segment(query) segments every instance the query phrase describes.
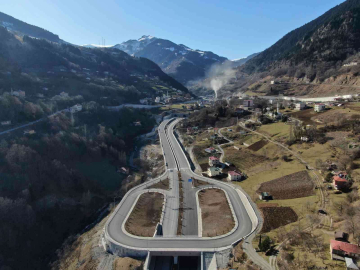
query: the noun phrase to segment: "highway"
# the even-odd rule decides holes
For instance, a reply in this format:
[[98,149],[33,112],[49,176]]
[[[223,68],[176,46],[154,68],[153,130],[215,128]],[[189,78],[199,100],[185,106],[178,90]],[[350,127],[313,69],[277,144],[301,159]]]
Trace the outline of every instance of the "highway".
[[[244,204],[249,205],[249,201],[243,203],[244,197],[247,201],[245,194],[241,199],[238,192],[233,185],[208,178],[196,174],[192,171],[186,156],[174,134],[173,128],[181,119],[176,119],[175,121],[167,120],[161,123],[158,130],[162,148],[167,165],[167,170],[162,176],[158,178],[138,186],[132,189],[128,192],[110,217],[105,226],[105,238],[113,244],[137,250],[158,251],[214,251],[229,247],[236,242],[250,234],[254,229],[253,223],[247,211],[249,207],[245,208]],[[212,238],[203,237],[198,237],[198,223],[196,199],[195,194],[198,189],[192,188],[191,183],[187,180],[192,177],[208,182],[226,191],[228,195],[238,222],[238,227],[232,233],[225,235]],[[165,212],[163,226],[164,235],[160,237],[138,237],[131,235],[125,231],[124,226],[128,215],[136,201],[137,197],[145,191],[147,187],[156,182],[167,178],[170,177],[170,191],[165,191],[166,199]],[[176,236],[179,206],[179,186],[178,171],[180,171],[184,195],[184,217],[182,225],[182,236]]]

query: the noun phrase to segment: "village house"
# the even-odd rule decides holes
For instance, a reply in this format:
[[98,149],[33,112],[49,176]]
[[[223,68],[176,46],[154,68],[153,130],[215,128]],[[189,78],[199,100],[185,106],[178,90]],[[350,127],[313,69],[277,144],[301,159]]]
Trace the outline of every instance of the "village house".
[[212,153],[216,153],[216,149],[213,147],[208,147],[210,148],[206,148],[205,151],[206,152],[212,154]]
[[220,163],[219,158],[212,156],[210,157],[209,158],[209,166],[213,166],[221,164]]
[[17,90],[19,91],[13,91],[11,88],[11,95],[13,96],[25,98],[25,91]]
[[342,260],[346,257],[354,259],[359,259],[360,257],[360,247],[357,245],[331,239],[330,242],[330,250],[331,258],[334,260]]
[[35,130],[25,130],[24,133],[24,135],[32,135],[36,133]]
[[346,172],[338,172],[340,173],[335,173],[335,175],[333,177],[333,185],[336,190],[340,190],[348,188],[349,186],[348,176]]
[[7,120],[9,121],[2,121],[1,124],[2,126],[6,126],[11,125],[11,120]]
[[134,126],[142,126],[141,121],[135,121],[137,122],[133,122]]
[[308,142],[309,141],[309,137],[305,136],[303,136],[299,139],[304,142]]
[[316,112],[320,112],[325,110],[325,106],[326,107],[324,103],[317,103],[316,105],[315,103],[314,110]]
[[120,169],[119,167],[117,171],[118,173],[127,174],[125,175],[129,174],[129,168],[121,167]]
[[346,268],[349,270],[355,269],[353,270],[359,270],[359,268],[352,258],[345,257]]
[[346,67],[353,66],[357,66],[358,63],[356,62],[352,62],[345,64],[342,66]]
[[335,230],[334,235],[335,240],[345,242],[349,241],[348,240],[349,235],[346,233],[342,231],[336,231]]
[[243,106],[246,107],[253,107],[254,103],[253,105],[253,100],[244,100],[243,102]]
[[75,113],[81,111],[83,107],[82,106],[81,104],[77,104],[75,105],[70,108],[70,112],[73,113]]
[[242,174],[240,172],[234,171],[230,171],[228,172],[228,176],[227,180],[230,181],[238,181],[242,180]]
[[262,192],[259,196],[260,200],[272,200],[272,195],[270,195],[270,194],[266,192]]
[[158,95],[155,99],[155,103],[160,103],[161,101],[161,99]]
[[295,104],[295,109],[299,111],[305,109],[306,105],[304,102],[300,102]]
[[221,168],[212,166],[213,167],[209,167],[207,171],[208,176],[213,177],[217,176],[222,174],[222,170]]

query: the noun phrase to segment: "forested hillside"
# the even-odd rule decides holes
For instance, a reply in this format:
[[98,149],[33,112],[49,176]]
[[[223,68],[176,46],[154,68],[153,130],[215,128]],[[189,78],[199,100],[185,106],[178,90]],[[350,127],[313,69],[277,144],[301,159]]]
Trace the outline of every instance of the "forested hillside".
[[[117,112],[106,110],[107,106],[119,105],[128,102],[139,102],[140,98],[155,96],[173,92],[186,94],[188,89],[164,73],[156,64],[145,58],[132,57],[117,49],[97,50],[50,42],[48,40],[16,35],[0,26],[0,132],[40,119],[44,120],[22,129],[0,135],[0,269],[49,269],[49,265],[56,257],[56,251],[69,236],[81,232],[89,223],[93,222],[115,197],[120,198],[126,188],[146,179],[133,177],[117,172],[122,166],[129,167],[128,158],[136,144],[136,137],[152,130],[156,123],[150,111],[123,109]],[[51,117],[47,116],[77,104],[81,109],[72,113],[67,110]],[[140,170],[147,166],[139,166]],[[146,176],[143,170],[140,174]]]
[[[355,92],[360,83],[357,79],[360,70],[356,63],[360,60],[360,0],[348,0],[333,8],[318,18],[287,34],[272,46],[255,57],[239,68],[236,76],[238,80],[228,85],[222,89],[224,94],[240,92],[249,92],[261,94],[275,94],[282,93],[288,95],[333,95],[337,93],[351,93]],[[271,80],[288,83],[286,85],[269,86]]]

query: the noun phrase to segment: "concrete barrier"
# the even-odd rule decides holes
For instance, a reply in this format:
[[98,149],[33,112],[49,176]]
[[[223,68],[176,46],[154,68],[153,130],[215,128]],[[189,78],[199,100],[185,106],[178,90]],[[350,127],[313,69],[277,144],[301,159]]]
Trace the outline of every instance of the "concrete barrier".
[[151,255],[149,251],[143,266],[143,270],[149,270],[151,258]]

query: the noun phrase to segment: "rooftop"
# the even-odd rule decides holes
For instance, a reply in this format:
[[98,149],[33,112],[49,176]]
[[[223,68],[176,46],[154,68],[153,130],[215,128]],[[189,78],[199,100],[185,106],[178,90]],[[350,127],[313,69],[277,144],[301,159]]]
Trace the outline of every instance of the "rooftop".
[[229,171],[228,174],[231,175],[236,176],[237,175],[241,175],[241,173],[234,171]]
[[212,156],[208,158],[211,160],[219,160],[219,158]]
[[360,254],[360,247],[356,245],[348,243],[335,240],[331,239],[333,240],[330,240],[330,245],[333,250],[339,250],[345,252],[345,253]]
[[334,181],[339,182],[347,182],[347,179],[339,177],[340,176],[335,176],[333,177]]

